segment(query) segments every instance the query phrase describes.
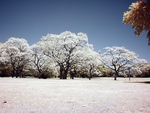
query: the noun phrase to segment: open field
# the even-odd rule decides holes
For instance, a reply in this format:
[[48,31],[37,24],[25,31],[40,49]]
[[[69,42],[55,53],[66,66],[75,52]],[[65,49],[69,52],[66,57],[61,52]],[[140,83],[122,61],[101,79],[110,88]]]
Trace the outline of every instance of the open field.
[[130,83],[127,78],[120,78],[116,81],[113,80],[113,78],[96,78],[89,80],[88,79],[76,78],[74,80],[66,79],[68,80],[51,79],[47,79],[25,78],[0,78],[0,113],[150,113],[150,78],[131,78]]

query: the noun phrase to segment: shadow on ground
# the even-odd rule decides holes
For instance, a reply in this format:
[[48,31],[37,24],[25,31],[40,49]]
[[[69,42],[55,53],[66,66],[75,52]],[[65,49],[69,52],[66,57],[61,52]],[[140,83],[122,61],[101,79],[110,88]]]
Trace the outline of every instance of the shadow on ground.
[[150,84],[150,81],[136,81],[132,82],[125,82],[128,83],[141,83]]

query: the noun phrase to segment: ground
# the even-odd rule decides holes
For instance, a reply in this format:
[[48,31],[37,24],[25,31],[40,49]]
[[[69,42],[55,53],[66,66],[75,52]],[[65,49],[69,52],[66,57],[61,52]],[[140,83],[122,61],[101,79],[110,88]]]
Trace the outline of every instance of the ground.
[[113,78],[96,78],[89,80],[88,79],[76,78],[73,80],[69,79],[65,80],[56,79],[48,79],[26,78],[0,78],[0,113],[150,113],[150,78],[131,78],[131,82],[126,78],[120,78],[116,81],[113,80]]

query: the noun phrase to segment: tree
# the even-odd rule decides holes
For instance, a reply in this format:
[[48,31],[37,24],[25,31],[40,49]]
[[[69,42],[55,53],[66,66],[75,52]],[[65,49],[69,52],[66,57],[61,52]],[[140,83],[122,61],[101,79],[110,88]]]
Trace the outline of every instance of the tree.
[[78,50],[78,53],[77,53],[80,59],[79,60],[80,64],[79,62],[80,67],[84,68],[81,70],[83,70],[88,73],[88,77],[90,81],[91,79],[92,78],[94,74],[98,74],[99,76],[98,67],[101,63],[100,59],[100,55],[96,52],[95,52],[93,47],[90,45],[86,45],[85,47]]
[[3,57],[3,55],[2,54],[4,50],[2,45],[4,44],[0,43],[0,77],[4,77],[9,76],[11,75],[10,71],[11,73],[11,68],[8,64],[7,66],[7,63],[5,59],[7,58]]
[[104,64],[104,65],[108,67],[112,70],[113,70],[115,74],[114,76],[114,80],[117,80],[117,76],[118,77],[120,72],[125,71],[125,70],[127,66],[130,67],[136,64],[142,63],[146,63],[147,61],[143,59],[144,60],[138,59],[138,55],[135,53],[131,51],[130,51],[124,47],[120,47],[114,46],[112,47],[106,47],[103,49],[107,50],[101,55],[102,59],[101,60]]
[[132,76],[136,77],[136,75],[138,75],[142,73],[139,67],[133,66],[132,67],[128,66],[127,66],[125,70],[125,74],[129,77],[129,82],[131,77]]
[[145,64],[143,65],[138,65],[139,68],[142,73],[143,74],[138,75],[138,77],[150,77],[150,64]]
[[30,51],[29,46],[26,40],[22,38],[21,39],[19,38],[12,37],[7,40],[9,41],[7,41],[3,44],[1,48],[2,49],[2,53],[1,55],[3,60],[3,64],[4,63],[11,66],[12,68],[12,77],[15,77],[13,76],[19,77],[17,76],[23,77],[22,74],[24,68],[27,63],[29,62],[30,58]]
[[77,33],[79,34],[71,33],[70,31],[66,31],[58,35],[52,34],[47,34],[47,35],[42,37],[40,43],[42,47],[44,54],[49,57],[52,58],[59,68],[60,79],[66,79],[69,71],[71,67],[71,66],[75,64],[73,57],[75,57],[75,56],[74,52],[78,50],[77,49],[78,47],[82,47],[86,44],[88,43],[88,38],[86,34],[82,33]]
[[46,74],[46,73],[51,71],[51,68],[54,68],[54,64],[52,60],[48,57],[45,55],[44,54],[42,50],[42,47],[37,43],[38,44],[34,44],[30,47],[32,56],[31,62],[30,65],[31,63],[31,68],[33,68],[38,74],[36,75],[40,78],[46,78],[51,76]]
[[133,29],[135,29],[135,32],[134,32],[136,36],[138,36],[143,32],[141,31],[145,31],[149,32],[147,34],[148,41],[150,46],[150,0],[140,0],[135,3],[132,3],[129,8],[130,11],[125,12],[123,18],[123,23],[126,24],[131,24]]

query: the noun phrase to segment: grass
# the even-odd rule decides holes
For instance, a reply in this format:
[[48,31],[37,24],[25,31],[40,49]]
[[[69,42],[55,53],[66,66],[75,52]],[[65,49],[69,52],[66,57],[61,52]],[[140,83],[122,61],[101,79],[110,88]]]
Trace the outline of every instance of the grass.
[[69,79],[65,80],[61,80],[57,78],[53,79],[47,79],[25,78],[0,78],[0,113],[150,113],[150,83],[149,85],[150,78],[131,78],[131,82],[126,78],[120,78],[116,81],[113,80],[113,78],[95,78],[90,80],[81,78],[76,78],[73,80]]

